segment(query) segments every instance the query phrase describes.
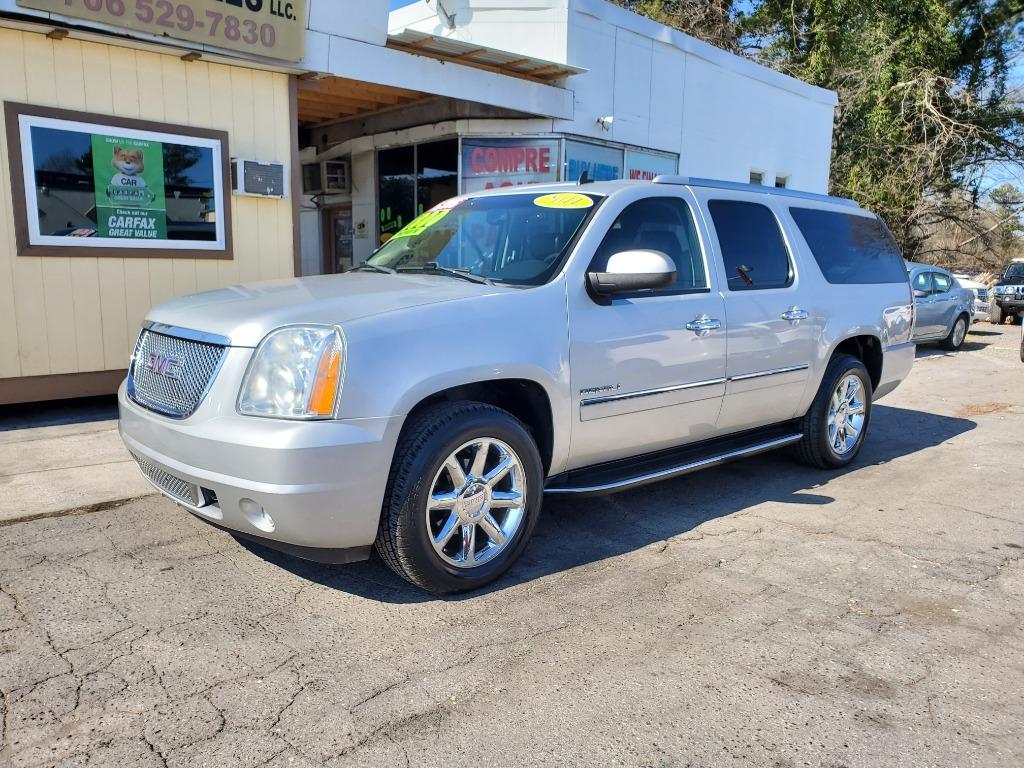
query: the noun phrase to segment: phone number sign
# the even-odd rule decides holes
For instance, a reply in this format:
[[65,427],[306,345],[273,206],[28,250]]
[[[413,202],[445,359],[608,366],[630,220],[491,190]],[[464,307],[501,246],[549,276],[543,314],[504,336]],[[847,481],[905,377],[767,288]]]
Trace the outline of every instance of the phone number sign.
[[137,31],[226,48],[260,56],[298,62],[305,54],[306,0],[17,0],[17,5]]

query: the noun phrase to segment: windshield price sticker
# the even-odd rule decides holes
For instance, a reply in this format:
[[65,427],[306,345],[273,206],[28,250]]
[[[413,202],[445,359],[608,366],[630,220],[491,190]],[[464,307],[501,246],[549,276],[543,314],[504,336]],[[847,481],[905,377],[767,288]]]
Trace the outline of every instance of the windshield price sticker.
[[450,208],[445,208],[440,210],[432,209],[422,214],[394,235],[392,239],[417,236],[422,234],[428,229],[436,224],[449,213]]
[[304,57],[305,37],[306,0],[17,0],[17,5],[160,36],[175,38],[289,61],[297,61]]
[[533,201],[535,205],[546,208],[573,209],[589,208],[594,204],[592,199],[585,195],[577,193],[558,193],[554,194],[549,194],[538,197]]

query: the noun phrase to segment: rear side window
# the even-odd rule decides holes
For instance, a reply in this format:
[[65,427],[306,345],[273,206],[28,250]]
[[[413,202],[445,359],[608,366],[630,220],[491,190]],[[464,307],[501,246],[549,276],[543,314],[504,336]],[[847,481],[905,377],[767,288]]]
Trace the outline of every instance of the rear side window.
[[906,282],[905,266],[897,245],[885,225],[877,218],[806,208],[790,208],[790,212],[809,247],[826,281],[835,284],[874,284]]
[[764,205],[742,201],[712,200],[707,204],[716,229],[726,271],[729,289],[733,291],[778,288],[788,286],[793,278],[788,252],[778,223],[772,211]]

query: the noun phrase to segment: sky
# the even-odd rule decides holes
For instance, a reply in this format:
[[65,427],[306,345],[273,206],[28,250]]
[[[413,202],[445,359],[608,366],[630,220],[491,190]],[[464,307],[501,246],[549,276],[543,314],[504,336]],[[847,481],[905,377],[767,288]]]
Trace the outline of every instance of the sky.
[[390,0],[390,9],[393,10],[409,5],[417,1],[418,0]]

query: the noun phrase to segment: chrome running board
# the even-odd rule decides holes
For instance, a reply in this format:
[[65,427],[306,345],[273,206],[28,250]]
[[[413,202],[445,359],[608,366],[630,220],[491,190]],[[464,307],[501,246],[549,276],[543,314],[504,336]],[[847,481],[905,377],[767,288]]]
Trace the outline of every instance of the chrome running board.
[[803,434],[793,431],[793,424],[780,428],[742,433],[654,454],[595,466],[562,474],[549,480],[544,492],[550,494],[598,495],[617,492],[684,475],[793,444],[801,440]]

